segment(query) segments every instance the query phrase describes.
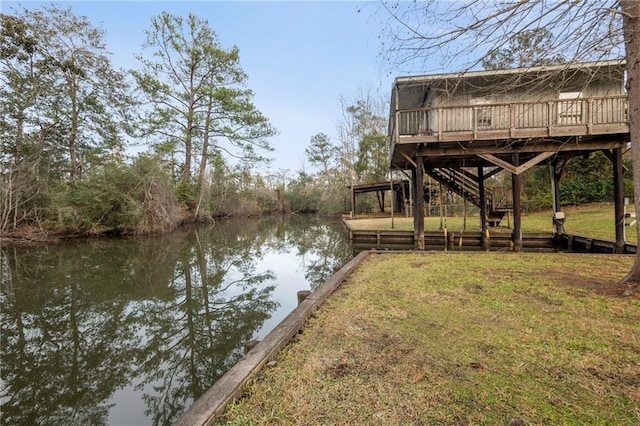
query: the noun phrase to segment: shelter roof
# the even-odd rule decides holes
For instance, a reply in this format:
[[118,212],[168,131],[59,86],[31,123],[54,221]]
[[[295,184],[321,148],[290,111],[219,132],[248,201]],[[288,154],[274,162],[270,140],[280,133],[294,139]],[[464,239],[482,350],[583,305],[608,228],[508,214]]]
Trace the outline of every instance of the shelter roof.
[[385,191],[390,189],[393,181],[393,186],[396,187],[402,184],[408,185],[408,180],[396,180],[365,184],[354,185],[347,188],[353,189],[354,193],[360,193],[380,191]]

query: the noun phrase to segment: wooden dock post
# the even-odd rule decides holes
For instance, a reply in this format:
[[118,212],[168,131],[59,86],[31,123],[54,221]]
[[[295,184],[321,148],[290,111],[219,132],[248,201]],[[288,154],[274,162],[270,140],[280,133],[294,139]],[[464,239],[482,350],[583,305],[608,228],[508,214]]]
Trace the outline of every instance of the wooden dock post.
[[411,176],[415,176],[414,205],[415,203],[414,214],[414,231],[418,250],[425,250],[424,237],[424,161],[422,157],[417,158],[415,173]]
[[[512,185],[513,207],[513,238],[514,250],[519,253],[522,249],[521,210],[521,201],[520,197],[521,193],[521,180],[519,174],[512,172]],[[519,165],[519,155],[517,152],[512,154],[512,160],[513,166],[517,168]]]
[[489,249],[488,231],[487,220],[487,205],[485,189],[484,180],[484,169],[482,166],[478,166],[477,170],[478,180],[478,189],[480,197],[480,226],[482,235],[481,240],[482,247],[485,251]]
[[311,293],[311,291],[309,290],[301,290],[303,291],[298,291],[297,294],[298,305],[300,305]]
[[424,250],[424,159],[420,157],[417,163],[418,165],[416,175],[417,184],[416,187],[416,196],[415,200],[416,206],[416,210],[418,222],[418,250]]
[[244,354],[246,354],[260,342],[260,340],[254,339],[253,339],[244,343]]

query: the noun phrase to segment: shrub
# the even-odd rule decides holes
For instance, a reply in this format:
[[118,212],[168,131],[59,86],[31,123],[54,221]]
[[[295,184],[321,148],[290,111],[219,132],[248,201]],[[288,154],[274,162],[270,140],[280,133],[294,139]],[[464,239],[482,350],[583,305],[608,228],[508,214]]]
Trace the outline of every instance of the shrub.
[[137,233],[150,233],[172,229],[178,221],[177,209],[174,195],[169,184],[168,179],[155,160],[145,157],[139,157],[133,165],[119,164],[109,164],[92,172],[90,176],[80,181],[74,186],[62,185],[56,189],[51,208],[57,212],[57,228],[94,232],[100,232],[108,230],[125,230]]

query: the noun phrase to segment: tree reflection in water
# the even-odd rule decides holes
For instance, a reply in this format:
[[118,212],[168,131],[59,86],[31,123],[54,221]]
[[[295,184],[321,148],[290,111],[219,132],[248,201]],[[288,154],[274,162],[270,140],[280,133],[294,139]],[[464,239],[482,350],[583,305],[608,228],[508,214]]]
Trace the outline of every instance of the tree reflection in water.
[[243,342],[250,339],[279,306],[275,275],[260,263],[266,253],[279,253],[305,265],[303,273],[312,289],[325,280],[336,266],[344,262],[349,253],[339,224],[313,218],[295,217],[227,222],[210,227],[187,230],[168,236],[123,240],[102,240],[45,246],[2,248],[0,261],[1,377],[2,424],[109,424],[109,414],[114,412],[113,395],[120,389],[133,386],[138,390],[148,424],[170,424],[242,356]]

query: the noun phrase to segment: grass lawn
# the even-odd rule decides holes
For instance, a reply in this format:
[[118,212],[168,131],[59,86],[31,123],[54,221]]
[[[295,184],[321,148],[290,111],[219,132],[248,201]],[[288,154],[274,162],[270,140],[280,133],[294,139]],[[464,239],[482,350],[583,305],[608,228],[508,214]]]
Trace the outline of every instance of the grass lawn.
[[245,387],[245,397],[227,409],[223,424],[504,424],[518,418],[526,424],[589,424],[638,425],[640,421],[640,296],[619,297],[625,288],[616,283],[629,270],[634,257],[618,255],[511,253],[410,253],[370,255],[307,323],[302,333],[277,356],[275,366],[264,370]]
[[[614,204],[592,204],[578,207],[566,207],[562,210],[566,213],[565,233],[615,241]],[[392,228],[390,218],[374,219],[361,219],[346,221],[353,230],[385,230],[389,229],[408,230],[413,230],[413,218],[394,218],[394,227]],[[544,211],[523,215],[522,220],[523,233],[532,232],[553,233],[552,211]],[[464,229],[464,219],[460,217],[446,217],[446,225],[449,230],[456,232]],[[425,217],[425,231],[440,231],[440,217]],[[479,230],[479,216],[469,216],[466,221],[466,230]],[[636,226],[626,228],[627,236],[627,241],[633,244],[637,242]],[[511,229],[507,228],[507,216],[503,220],[503,227],[490,228],[490,232],[511,232]]]

